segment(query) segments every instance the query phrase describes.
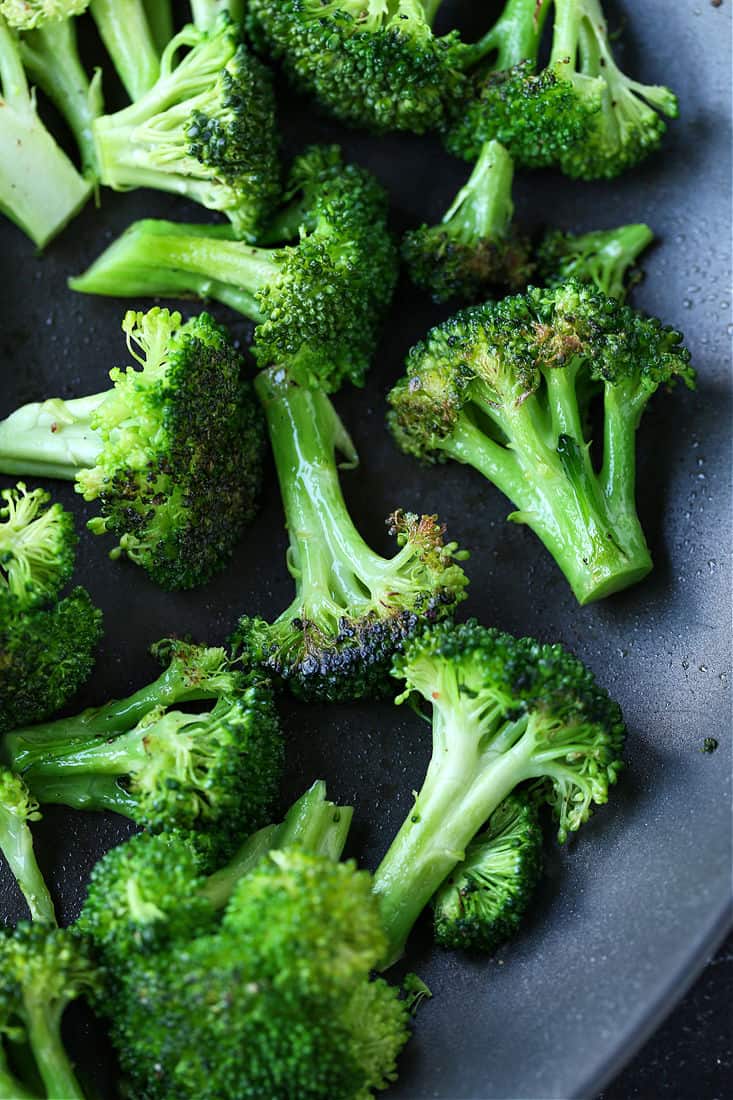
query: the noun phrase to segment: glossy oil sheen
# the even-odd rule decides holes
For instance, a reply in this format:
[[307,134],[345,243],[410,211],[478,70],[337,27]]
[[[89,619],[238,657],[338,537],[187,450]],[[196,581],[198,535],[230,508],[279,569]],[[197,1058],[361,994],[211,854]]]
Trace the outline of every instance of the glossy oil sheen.
[[[425,927],[415,933],[404,969],[417,969],[435,995],[420,1010],[393,1100],[503,1100],[591,1096],[627,1060],[694,975],[726,924],[730,893],[730,416],[730,150],[729,107],[731,4],[608,1],[611,26],[627,21],[619,55],[623,68],[646,82],[670,82],[681,97],[681,119],[672,124],[662,154],[616,182],[580,184],[548,172],[516,175],[517,218],[580,230],[648,220],[660,239],[645,262],[647,277],[633,301],[684,329],[699,373],[698,393],[658,394],[645,416],[639,438],[639,507],[655,561],[655,572],[636,588],[581,610],[553,562],[529,530],[503,522],[510,506],[473,471],[453,464],[428,472],[396,450],[384,428],[385,391],[399,375],[406,350],[447,313],[402,283],[367,387],[339,395],[335,402],[363,458],[360,470],[343,474],[344,491],[359,527],[378,550],[390,551],[383,518],[397,506],[442,514],[452,536],[471,550],[471,591],[461,613],[574,648],[623,705],[629,724],[628,769],[612,800],[563,852],[553,848],[536,906],[521,936],[489,962],[432,950]],[[206,219],[200,210],[167,196],[104,193],[100,212],[90,206],[42,258],[9,223],[0,224],[2,287],[0,416],[23,401],[97,391],[111,366],[128,362],[119,323],[131,302],[78,296],[65,289],[66,275],[80,272],[135,217]],[[203,589],[180,596],[157,591],[138,568],[106,560],[106,540],[82,534],[78,575],[105,611],[107,631],[94,682],[77,701],[77,708],[131,691],[156,673],[145,647],[170,630],[221,642],[243,611],[275,617],[292,598],[275,474],[268,468],[263,511],[227,571]],[[311,708],[285,700],[282,710],[290,744],[283,805],[322,775],[332,798],[357,806],[350,850],[374,868],[409,807],[430,755],[425,727],[407,709],[395,710],[389,703]],[[372,168],[390,189],[395,228],[440,218],[468,171],[443,153],[436,139],[394,135],[379,140],[336,126],[284,92],[280,111],[288,152],[308,141],[341,141],[349,155]],[[53,810],[36,830],[41,858],[65,921],[76,915],[91,866],[102,851],[129,831],[122,821]],[[105,1081],[104,1055],[79,1022],[78,1053]],[[488,6],[446,2],[477,33]],[[21,911],[4,871],[0,885],[3,917],[11,920]],[[58,496],[81,518],[91,513],[69,486],[58,483]],[[214,311],[244,342],[250,326],[221,306]],[[715,755],[700,751],[708,735],[721,742]]]

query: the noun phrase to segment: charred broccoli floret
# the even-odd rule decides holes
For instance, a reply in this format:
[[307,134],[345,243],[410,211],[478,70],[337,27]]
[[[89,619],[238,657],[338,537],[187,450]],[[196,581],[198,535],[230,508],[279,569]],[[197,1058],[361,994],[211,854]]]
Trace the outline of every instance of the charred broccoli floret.
[[604,804],[620,770],[625,730],[620,709],[597,684],[590,670],[559,645],[543,645],[531,638],[519,639],[471,621],[462,625],[442,624],[408,640],[394,664],[393,675],[406,685],[397,702],[422,697],[433,709],[433,752],[424,783],[408,816],[375,873],[375,889],[390,946],[382,961],[386,966],[399,957],[414,922],[437,889],[454,870],[476,833],[518,785],[529,783],[546,799],[556,817],[560,842],[589,818],[594,804]]
[[272,623],[244,617],[233,639],[235,650],[268,670],[303,698],[346,699],[370,695],[383,689],[393,652],[418,625],[448,615],[463,597],[467,579],[458,563],[465,555],[452,543],[443,543],[444,530],[435,517],[396,512],[388,521],[400,548],[394,559],[384,559],[367,546],[350,519],[340,487],[336,455],[340,452],[352,467],[358,461],[354,447],[329,398],[322,392],[301,386],[283,370],[274,368],[259,375],[255,385],[265,410],[281,489],[289,538],[288,567],[296,582],[294,602]]
[[165,588],[191,588],[206,581],[226,564],[243,528],[254,513],[260,483],[262,442],[261,418],[249,382],[242,379],[242,359],[224,332],[207,313],[183,323],[180,314],[153,307],[147,314],[128,312],[123,323],[130,353],[140,366],[110,372],[113,387],[105,392],[71,400],[52,399],[20,407],[0,424],[0,471],[76,480],[76,489],[88,501],[98,501],[100,513],[87,524],[95,534],[111,534],[120,541],[111,556],[125,555]]
[[437,892],[433,900],[433,926],[435,941],[445,947],[489,953],[516,934],[534,893],[542,869],[543,837],[536,806],[527,794],[514,793],[506,798],[492,814],[486,826],[468,845],[464,859],[457,865]]
[[[532,527],[560,566],[581,604],[605,597],[642,579],[653,566],[635,508],[635,433],[648,399],[661,386],[671,386],[678,377],[690,388],[695,378],[680,334],[587,286],[570,282],[545,290],[531,288],[524,294],[464,311],[433,330],[409,355],[406,375],[390,393],[392,431],[401,449],[430,462],[451,458],[472,465],[511,499],[516,508],[509,518]],[[585,434],[585,397],[589,383],[601,387],[604,418],[603,459],[596,470]]]
[[[48,889],[36,859],[30,823],[39,820],[41,816],[37,802],[32,797],[22,779],[0,764],[0,852],[4,857],[24,897],[33,920],[55,924],[55,911]],[[5,1096],[0,1083],[0,1096]]]
[[512,223],[514,208],[511,195],[513,172],[513,160],[499,142],[489,141],[485,145],[467,183],[461,190],[439,224],[431,226],[425,224],[406,233],[402,245],[402,257],[415,284],[431,292],[434,300],[441,302],[456,298],[468,304],[485,299],[491,291],[500,288],[516,291],[526,286],[532,270],[529,239],[516,230]]
[[151,89],[124,109],[96,120],[93,129],[100,182],[118,190],[149,187],[182,195],[229,217],[236,237],[252,237],[276,200],[280,184],[273,93],[269,74],[244,46],[238,28],[224,16],[207,32],[188,25],[168,43],[161,58],[160,75]]
[[547,286],[556,286],[572,278],[595,286],[606,295],[623,302],[630,287],[642,277],[635,265],[640,254],[654,240],[652,230],[644,224],[632,224],[608,230],[594,231],[579,235],[553,230],[545,234],[536,253],[537,280]]
[[293,217],[293,192],[304,195],[309,204],[302,223],[300,243],[273,248],[256,248],[234,239],[233,230],[224,226],[184,225],[151,219],[133,224],[83,275],[70,281],[71,288],[87,293],[130,296],[147,295],[186,296],[192,294],[220,300],[256,322],[253,351],[260,367],[283,363],[328,389],[336,389],[345,375],[359,385],[373,353],[379,319],[390,300],[396,277],[396,254],[386,226],[386,195],[371,174],[354,165],[344,165],[334,150],[309,150],[294,163],[289,192],[288,218]]

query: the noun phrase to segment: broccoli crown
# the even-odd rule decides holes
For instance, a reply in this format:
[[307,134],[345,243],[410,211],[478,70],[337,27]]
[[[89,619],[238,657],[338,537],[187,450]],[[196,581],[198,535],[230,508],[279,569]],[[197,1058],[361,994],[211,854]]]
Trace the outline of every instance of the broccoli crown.
[[50,495],[43,489],[28,491],[24,483],[20,482],[12,489],[6,489],[0,492],[4,505],[0,507],[0,588],[16,598],[20,607],[24,609],[53,601],[73,572],[77,540],[72,515],[56,502],[49,507]]
[[280,185],[273,91],[268,71],[242,45],[239,28],[224,14],[210,31],[200,31],[189,24],[169,42],[162,54],[159,79],[147,93],[123,110],[95,121],[94,129],[101,182],[121,190],[139,186],[155,187],[184,195],[228,216],[238,236],[253,236],[277,197]]
[[112,1037],[133,1083],[152,1099],[170,1096],[200,1100],[271,1097],[278,1100],[288,1097],[364,1100],[393,1079],[395,1060],[408,1035],[408,1015],[395,990],[382,981],[369,982],[369,973],[384,945],[370,878],[353,867],[296,851],[271,853],[243,880],[231,899],[221,929],[143,960],[126,982],[125,1000],[112,1024]]
[[0,815],[6,815],[14,817],[21,825],[33,821],[40,820],[41,816],[37,802],[31,795],[20,776],[0,765]]
[[513,163],[507,152],[498,142],[489,141],[484,146],[468,182],[460,191],[439,225],[420,227],[407,233],[402,242],[402,256],[414,283],[432,292],[434,299],[441,302],[455,297],[469,303],[485,299],[491,290],[501,286],[516,291],[526,286],[532,270],[529,240],[512,225],[513,209],[511,194]]
[[78,587],[61,601],[48,608],[24,609],[15,597],[0,592],[0,731],[39,721],[61,708],[88,678],[94,665],[95,652],[102,635],[102,614],[93,604],[87,590]]
[[64,20],[83,13],[91,0],[0,0],[0,14],[5,18],[9,25],[20,30],[26,30],[41,26],[48,22],[54,22]]
[[485,829],[471,841],[462,860],[439,889],[433,900],[434,914],[433,921],[435,941],[443,946],[489,953],[516,934],[531,900],[542,869],[543,839],[536,806],[526,794],[512,794],[505,799],[491,816]]
[[180,314],[153,307],[147,314],[128,312],[122,324],[131,354],[141,366],[110,372],[114,385],[91,415],[91,427],[102,444],[95,465],[77,472],[77,488],[87,501],[99,500],[100,514],[88,523],[95,534],[110,533],[121,541],[117,550],[145,569],[158,584],[169,589],[193,587],[204,582],[224,566],[255,508],[261,473],[262,432],[260,418],[249,384],[241,380],[242,361],[223,331],[207,313],[183,323]]
[[652,231],[645,224],[632,224],[613,229],[586,233],[579,235],[552,230],[544,235],[536,254],[538,280],[545,285],[556,286],[572,278],[593,284],[606,295],[624,302],[628,289],[641,279],[642,274],[633,266],[639,255],[653,240]]
[[[640,580],[651,569],[651,560],[635,509],[635,433],[647,401],[660,385],[670,386],[679,377],[691,388],[695,379],[681,334],[601,293],[593,286],[572,281],[547,289],[530,288],[527,293],[464,311],[435,329],[409,353],[406,376],[391,390],[390,424],[399,446],[407,452],[432,462],[450,457],[475,466],[517,506],[510,519],[528,524],[543,541],[567,577],[581,604],[606,596]],[[605,439],[600,470],[592,462],[587,431],[587,400],[595,387],[602,392]]]
[[281,61],[290,79],[300,89],[315,96],[319,104],[340,120],[379,132],[405,129],[419,133],[439,128],[445,121],[448,104],[458,95],[464,80],[461,70],[464,48],[456,31],[440,37],[433,34],[430,21],[439,4],[408,0],[389,5],[377,0],[254,0],[249,5],[250,33]]

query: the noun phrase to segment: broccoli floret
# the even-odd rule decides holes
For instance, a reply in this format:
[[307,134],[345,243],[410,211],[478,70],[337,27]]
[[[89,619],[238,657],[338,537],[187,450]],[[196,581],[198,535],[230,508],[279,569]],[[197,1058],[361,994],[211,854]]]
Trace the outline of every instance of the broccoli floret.
[[94,121],[94,139],[101,183],[118,190],[148,187],[179,194],[228,216],[236,237],[252,237],[278,197],[280,183],[273,93],[269,73],[246,49],[236,26],[223,15],[213,29],[204,32],[189,24],[169,42],[161,57],[160,76],[151,89],[128,107]]
[[73,518],[58,502],[50,504],[50,494],[42,489],[28,490],[22,481],[16,487],[0,491],[0,499],[5,503],[0,506],[0,590],[16,598],[24,609],[54,601],[73,573],[77,541]]
[[91,83],[79,57],[75,17],[86,9],[89,0],[0,0],[0,13],[11,27],[22,33],[20,39],[20,51],[24,66],[34,82],[47,94],[70,126],[79,147],[84,175],[96,177],[96,160],[92,135],[93,119],[102,113],[101,71],[97,70]]
[[456,31],[439,37],[430,29],[442,0],[402,0],[389,4],[380,0],[253,0],[248,5],[249,32],[276,58],[281,60],[290,79],[299,89],[312,94],[330,114],[346,122],[381,132],[388,130],[409,130],[419,133],[440,127],[445,121],[448,103],[459,94],[465,80],[461,71],[464,48]]
[[[658,148],[666,127],[661,115],[677,118],[678,107],[675,95],[666,87],[645,85],[630,79],[615,65],[600,0],[554,0],[552,45],[548,67],[535,76],[536,51],[505,49],[500,63],[489,73],[480,74],[473,98],[457,113],[457,122],[447,141],[449,150],[473,160],[480,144],[491,137],[503,142],[518,162],[529,167],[556,164],[569,176],[583,179],[611,178],[632,167]],[[531,19],[530,5],[525,3],[524,21]]]
[[221,13],[226,12],[234,23],[241,24],[244,17],[245,0],[191,0],[191,9],[193,20],[196,26],[203,30],[209,30],[214,26]]
[[152,1098],[175,1096],[181,1100],[254,1100],[289,1097],[363,1100],[395,1078],[395,1060],[408,1035],[408,1014],[395,989],[368,976],[384,950],[385,942],[368,873],[295,849],[272,851],[237,885],[219,929],[151,957],[142,957],[128,978],[111,1026],[112,1039],[136,1091]]
[[[436,328],[408,355],[407,374],[390,393],[390,424],[400,448],[429,462],[451,458],[472,465],[511,499],[516,508],[509,518],[530,525],[556,560],[581,604],[605,597],[642,579],[653,566],[635,508],[635,433],[648,399],[661,386],[671,386],[678,377],[691,389],[695,379],[681,334],[587,286],[572,281],[546,290],[530,288],[526,294],[466,310]],[[599,470],[595,468],[584,426],[589,383],[601,387],[604,419],[603,455]]]
[[53,399],[21,407],[0,424],[0,471],[76,480],[76,489],[88,501],[99,501],[99,513],[87,525],[96,534],[109,534],[120,540],[110,556],[125,555],[166,589],[190,588],[203,583],[225,566],[246,524],[254,514],[260,481],[263,438],[260,414],[249,383],[242,379],[242,358],[229,341],[226,333],[207,313],[183,323],[180,314],[153,307],[147,314],[128,312],[123,323],[130,353],[140,366],[110,372],[114,387],[102,393],[71,400]]
[[462,625],[441,624],[410,639],[395,660],[392,674],[406,684],[397,702],[421,695],[433,708],[433,753],[424,783],[409,814],[374,876],[389,946],[383,961],[388,965],[399,956],[415,920],[446,877],[452,873],[476,833],[517,785],[530,781],[551,806],[558,823],[558,839],[563,841],[589,818],[593,804],[604,804],[619,772],[625,732],[621,712],[583,664],[559,645],[543,645],[530,638],[519,639],[471,621]]
[[82,177],[45,127],[38,115],[34,95],[28,86],[21,58],[21,46],[0,14],[0,89],[3,109],[0,115],[0,211],[13,221],[39,248],[44,246],[65,227],[87,201],[92,191],[92,183]]
[[[55,914],[52,900],[36,859],[30,823],[41,819],[38,803],[32,798],[21,778],[0,765],[0,850],[16,880],[34,920],[55,924]],[[4,1095],[0,1086],[0,1096]]]
[[295,694],[307,699],[352,699],[377,693],[384,687],[392,653],[419,624],[449,614],[465,594],[466,577],[458,562],[467,556],[452,543],[445,543],[436,517],[397,512],[387,520],[400,548],[394,559],[384,559],[369,548],[355,528],[341,492],[336,457],[339,451],[351,467],[358,462],[354,447],[329,398],[323,392],[298,385],[282,370],[274,368],[259,375],[255,385],[266,413],[289,534],[288,567],[296,582],[294,602],[271,624],[260,619],[242,618],[233,640],[234,650],[286,683]]
[[517,291],[526,286],[532,271],[529,239],[518,232],[512,224],[514,209],[511,194],[513,171],[513,160],[499,142],[489,141],[483,148],[471,175],[438,225],[421,227],[407,232],[403,240],[402,255],[414,284],[432,292],[434,300],[441,302],[457,298],[469,304],[484,299],[497,287]]
[[333,149],[322,155],[309,151],[294,164],[293,181],[307,179],[312,205],[300,243],[273,249],[253,247],[234,239],[233,231],[227,226],[184,225],[150,219],[133,224],[81,277],[70,280],[70,286],[78,291],[119,296],[157,295],[182,296],[194,294],[219,300],[256,322],[253,351],[260,367],[284,364],[331,390],[337,388],[344,376],[360,385],[373,352],[379,321],[391,298],[396,276],[396,254],[386,226],[386,194],[369,173],[354,165],[341,166],[339,171],[322,171],[315,186],[311,162],[332,158]]
[[[156,38],[160,31],[157,16],[154,24],[148,17],[149,8],[162,0],[91,0],[89,10],[96,23],[100,35],[117,73],[131,100],[136,101],[153,87],[160,75],[160,52]],[[157,27],[154,37],[153,24]]]
[[465,857],[455,868],[433,898],[433,922],[435,941],[443,946],[489,953],[516,934],[531,900],[542,870],[543,838],[535,802],[525,794],[515,793],[506,798],[492,814],[485,829],[469,843]]
[[[79,809],[112,809],[153,830],[186,829],[208,831],[217,852],[228,854],[246,832],[266,821],[282,767],[282,739],[269,685],[259,676],[229,669],[222,650],[191,646],[159,646],[159,655],[170,658],[170,666],[155,682],[128,698],[76,716],[14,731],[4,737],[4,753],[11,768],[21,774],[30,791],[40,803],[59,803]],[[212,699],[210,711],[175,709],[177,703]]]
[[613,229],[576,235],[555,230],[545,233],[536,254],[538,281],[547,286],[556,286],[572,278],[594,285],[605,294],[622,302],[626,299],[627,290],[642,278],[635,265],[640,254],[654,240],[652,230],[644,224],[632,224]]
[[14,1100],[32,1097],[36,1093],[13,1079],[8,1068],[10,1049],[15,1043],[23,1043],[30,1056],[43,1087],[45,1096],[70,1100],[86,1100],[63,1043],[61,1032],[62,1019],[68,1005],[80,997],[92,995],[99,987],[99,976],[84,941],[72,930],[52,928],[41,924],[20,923],[13,932],[0,933],[0,1081],[9,1088],[3,1095]]

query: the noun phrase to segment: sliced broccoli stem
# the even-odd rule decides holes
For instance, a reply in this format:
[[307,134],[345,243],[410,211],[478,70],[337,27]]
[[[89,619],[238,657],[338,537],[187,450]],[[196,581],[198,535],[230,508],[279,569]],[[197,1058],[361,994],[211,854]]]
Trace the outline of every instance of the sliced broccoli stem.
[[34,30],[26,32],[21,39],[21,55],[25,66],[34,81],[54,103],[69,125],[79,147],[83,173],[94,178],[97,173],[97,163],[92,129],[94,120],[102,114],[104,107],[101,89],[101,70],[97,70],[91,83],[79,59],[75,21],[70,18],[59,21],[52,21]]
[[235,23],[242,23],[244,16],[244,0],[191,0],[191,8],[193,20],[197,27],[206,31],[212,28],[220,14],[226,12]]
[[552,0],[509,0],[505,4],[499,19],[483,37],[467,49],[464,58],[464,68],[472,68],[488,57],[493,71],[507,70],[525,60],[530,60],[536,64],[544,25]]
[[65,1005],[54,1000],[47,1001],[42,987],[32,992],[26,989],[24,994],[27,1031],[36,1064],[47,1095],[55,1100],[85,1100],[84,1094],[77,1079],[61,1038],[61,1018]]
[[145,11],[151,34],[155,45],[159,53],[162,53],[174,34],[174,26],[171,0],[144,0]]
[[102,393],[67,401],[54,399],[22,406],[0,423],[0,473],[74,480],[80,469],[94,466],[102,449],[102,442],[90,425],[94,413],[106,395]]
[[96,23],[106,49],[131,100],[137,100],[155,84],[160,72],[159,57],[147,17],[143,0],[91,0],[90,11]]
[[0,81],[4,106],[0,120],[0,210],[23,230],[38,247],[43,247],[62,230],[87,201],[92,191],[92,184],[79,174],[38,117],[34,96],[29,90],[19,54],[19,46],[0,17]]
[[42,805],[55,804],[82,811],[104,811],[113,812],[134,821],[138,810],[138,801],[119,784],[117,776],[72,774],[53,777],[38,776],[29,779],[29,787],[38,803]]
[[27,903],[32,919],[52,924],[56,923],[54,905],[36,859],[30,826],[26,818],[10,811],[0,801],[0,851],[4,856],[13,875]]
[[443,218],[442,223],[451,234],[465,244],[473,244],[481,238],[495,239],[504,237],[513,217],[512,187],[514,166],[511,156],[499,142],[492,140],[484,143],[480,155],[466,184],[458,193],[452,205]]

